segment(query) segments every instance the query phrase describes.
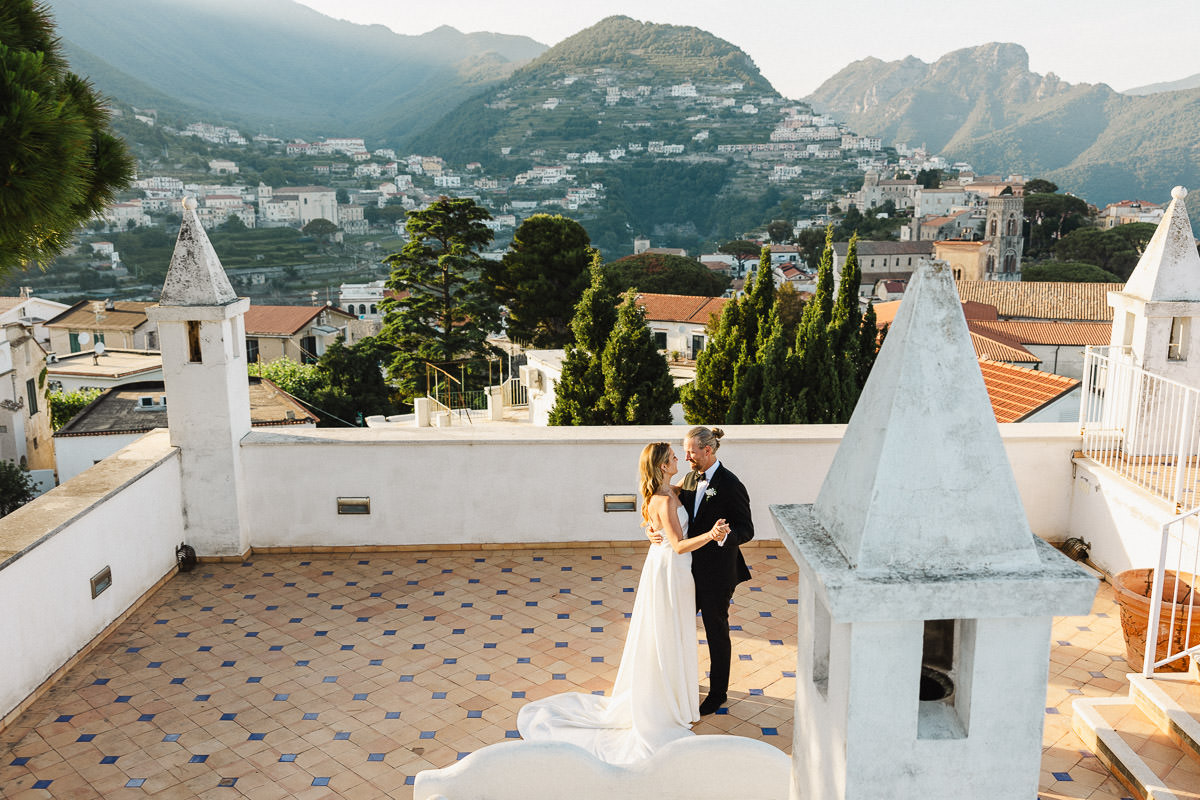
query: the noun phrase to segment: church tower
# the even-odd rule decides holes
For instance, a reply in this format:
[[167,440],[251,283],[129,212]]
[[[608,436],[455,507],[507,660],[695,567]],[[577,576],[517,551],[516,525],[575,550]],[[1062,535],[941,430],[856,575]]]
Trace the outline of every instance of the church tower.
[[170,443],[180,449],[186,541],[201,555],[242,555],[248,550],[248,534],[244,527],[244,503],[240,441],[251,430],[243,319],[250,300],[237,297],[198,218],[196,198],[184,199],[183,220],[158,305],[147,308],[147,315],[159,328],[165,386],[169,404]]
[[1023,234],[1023,197],[1012,195],[1001,195],[987,200],[984,236],[986,243],[985,251],[984,280],[994,280],[1019,281],[1024,243]]

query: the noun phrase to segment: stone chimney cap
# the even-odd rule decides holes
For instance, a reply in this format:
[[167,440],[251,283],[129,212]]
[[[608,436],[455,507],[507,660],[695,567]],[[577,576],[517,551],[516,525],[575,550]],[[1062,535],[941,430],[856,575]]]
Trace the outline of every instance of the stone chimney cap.
[[238,299],[198,217],[197,210],[198,204],[194,195],[183,199],[182,223],[160,298],[160,306],[224,306]]
[[851,567],[864,572],[936,574],[1020,570],[1037,566],[1039,559],[970,338],[950,266],[941,262],[919,264],[848,426],[812,511]]
[[1184,201],[1188,193],[1184,186],[1175,186],[1171,193],[1172,199],[1161,221],[1126,284],[1122,294],[1150,302],[1200,302],[1200,260],[1187,209]]

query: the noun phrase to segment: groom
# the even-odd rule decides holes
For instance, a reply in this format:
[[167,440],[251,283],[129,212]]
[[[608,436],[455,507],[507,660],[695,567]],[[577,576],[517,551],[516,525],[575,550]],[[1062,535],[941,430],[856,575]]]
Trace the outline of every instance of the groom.
[[689,536],[702,535],[710,530],[718,519],[726,519],[731,531],[722,543],[712,542],[692,552],[692,570],[696,591],[697,607],[701,613],[710,655],[710,690],[700,707],[701,715],[714,714],[727,699],[731,657],[728,609],[736,584],[750,578],[750,573],[738,546],[753,539],[754,532],[748,494],[740,480],[719,461],[716,454],[724,433],[721,429],[698,426],[689,430],[683,441],[685,457],[694,470],[682,482],[679,497],[689,516]]

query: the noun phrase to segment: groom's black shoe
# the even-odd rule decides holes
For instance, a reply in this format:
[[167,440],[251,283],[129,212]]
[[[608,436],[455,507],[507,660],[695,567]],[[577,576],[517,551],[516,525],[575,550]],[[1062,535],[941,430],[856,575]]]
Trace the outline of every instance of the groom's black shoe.
[[719,696],[710,694],[701,703],[699,709],[702,716],[713,714],[726,702],[727,697],[723,695]]

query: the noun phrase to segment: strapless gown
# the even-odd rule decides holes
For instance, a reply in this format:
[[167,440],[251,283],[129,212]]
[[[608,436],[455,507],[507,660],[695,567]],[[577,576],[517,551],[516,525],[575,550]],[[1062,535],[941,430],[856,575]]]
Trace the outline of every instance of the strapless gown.
[[[678,554],[665,542],[650,547],[641,573],[627,635],[615,683],[609,697],[567,692],[528,703],[519,711],[517,728],[526,741],[563,741],[581,746],[606,763],[627,764],[643,759],[670,741],[692,735],[691,724],[699,720],[698,653],[695,595],[690,553]],[[678,509],[680,523],[686,537],[686,510]]]

